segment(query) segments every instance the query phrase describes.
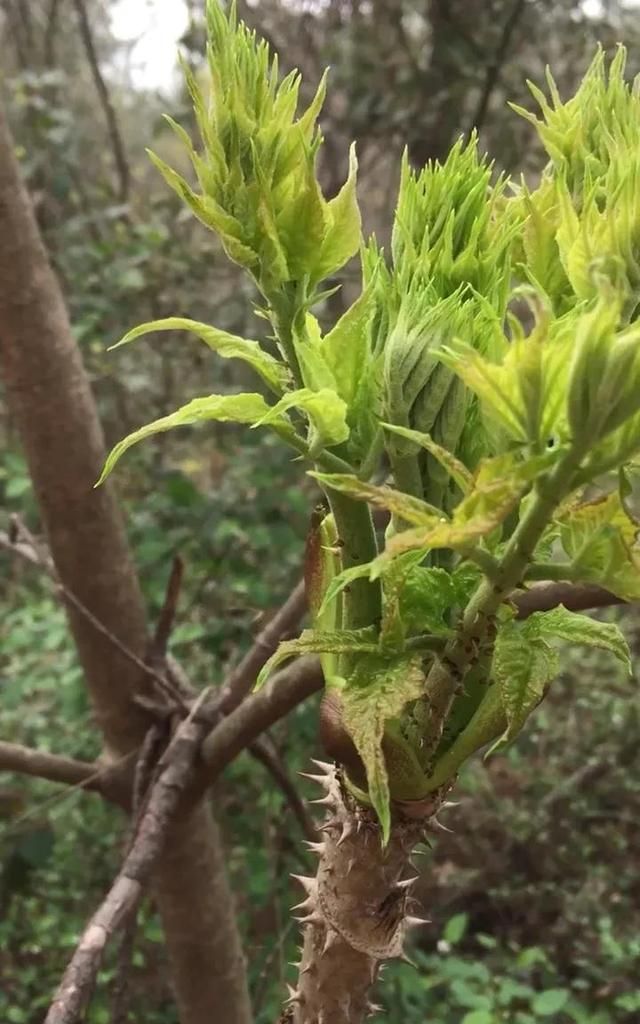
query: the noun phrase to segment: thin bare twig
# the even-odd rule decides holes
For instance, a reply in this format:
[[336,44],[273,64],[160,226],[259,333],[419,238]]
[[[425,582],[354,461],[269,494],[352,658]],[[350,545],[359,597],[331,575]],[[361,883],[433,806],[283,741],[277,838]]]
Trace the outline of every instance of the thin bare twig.
[[265,767],[284,796],[286,801],[297,820],[306,838],[312,841],[317,841],[317,830],[312,818],[308,811],[305,803],[291,779],[281,758],[266,737],[259,737],[247,747],[249,753]]
[[515,594],[512,599],[517,609],[517,617],[522,620],[535,612],[551,610],[561,604],[571,611],[582,611],[615,605],[620,605],[628,603],[601,587],[585,584],[578,585],[564,582],[543,583],[532,585],[528,590]]
[[165,661],[166,657],[169,639],[175,620],[178,600],[182,583],[184,568],[184,563],[178,555],[174,557],[163,603],[156,626],[150,652],[149,660],[153,662],[157,660]]
[[111,1000],[111,1024],[128,1024],[129,1018],[130,988],[130,980],[131,968],[138,922],[138,906],[133,911],[131,918],[125,923],[116,961],[115,975],[112,987]]
[[[131,824],[125,864],[139,836],[144,816],[150,805],[163,764],[162,759],[170,740],[169,720],[166,715],[162,720],[151,725],[138,752],[134,774]],[[136,899],[122,924],[123,930],[117,957],[116,970],[112,990],[112,1021],[116,1024],[125,1024],[127,1019],[130,990],[131,961],[137,932],[139,899]],[[172,627],[174,622],[183,573],[183,563],[177,556],[173,563],[162,607],[145,662],[157,666],[166,666],[167,648]],[[94,983],[89,981],[88,985],[89,999]],[[159,843],[157,856],[162,849]]]
[[53,782],[79,786],[98,792],[102,792],[101,779],[101,770],[95,762],[86,762],[64,756],[51,754],[18,744],[0,741],[0,771],[14,772],[42,778]]
[[232,760],[260,735],[311,695],[321,689],[324,682],[319,660],[311,657],[302,657],[274,675],[258,692],[251,694],[230,714],[221,721],[209,734],[204,741],[201,752],[201,764],[189,796],[190,802],[199,798]]
[[467,134],[471,133],[474,128],[479,132],[483,125],[487,114],[492,94],[499,81],[501,68],[507,53],[514,31],[526,5],[526,0],[516,0],[504,23],[494,55],[486,70],[485,79],[476,109],[470,123],[470,130]]
[[297,629],[307,610],[307,606],[304,583],[300,581],[295,587],[281,608],[276,612],[254,640],[250,649],[240,662],[228,675],[214,699],[219,710],[226,714],[237,706],[251,689],[260,671],[268,659],[274,653],[283,637]]
[[[149,729],[139,750],[134,773],[132,811],[127,849],[127,853],[131,850],[144,812],[152,793],[152,788],[159,776],[161,760],[170,740],[169,722],[165,717],[163,722],[154,723]],[[112,1024],[127,1024],[130,998],[130,980],[133,954],[138,927],[138,906],[135,906],[124,925],[116,960],[116,966],[111,995],[111,1016]],[[173,589],[169,585],[168,593]]]
[[124,924],[135,911],[163,848],[172,821],[184,794],[192,779],[200,745],[207,727],[197,715],[207,694],[204,690],[200,698],[194,705],[189,716],[178,728],[161,762],[161,770],[139,824],[134,841],[108,894],[87,925],[73,954],[45,1019],[45,1024],[72,1024],[81,1019],[91,997],[105,948],[116,930]]
[[77,15],[80,33],[96,89],[102,105],[107,125],[117,171],[119,188],[119,200],[124,203],[128,200],[130,180],[130,170],[115,111],[112,101],[100,68],[87,11],[83,0],[73,0]]
[[161,723],[154,723],[147,732],[137,755],[133,784],[132,807],[132,816],[133,820],[130,843],[133,840],[138,822],[144,807],[145,800],[157,775],[159,763],[169,741],[168,722]]
[[0,531],[0,546],[32,563],[45,571],[57,589],[76,610],[129,661],[138,667],[143,675],[152,679],[171,702],[179,705],[185,714],[188,712],[188,705],[172,681],[159,671],[148,664],[130,649],[98,619],[62,580],[48,552],[41,546],[22,521],[14,515],[11,520],[11,534]]

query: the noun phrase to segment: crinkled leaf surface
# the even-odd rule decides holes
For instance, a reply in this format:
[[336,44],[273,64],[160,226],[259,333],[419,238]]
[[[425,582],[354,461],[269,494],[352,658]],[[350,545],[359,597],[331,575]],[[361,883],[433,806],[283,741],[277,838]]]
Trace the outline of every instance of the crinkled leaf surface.
[[292,657],[312,653],[342,654],[347,653],[372,653],[378,650],[378,636],[375,626],[357,630],[340,630],[336,631],[304,630],[298,638],[281,642],[277,650],[265,664],[258,677],[255,687],[260,687],[278,665]]
[[588,502],[568,506],[564,515],[558,521],[563,548],[572,561],[572,575],[581,581],[600,585],[626,600],[640,600],[640,546],[638,542],[638,524],[631,519],[623,505],[619,493],[613,493]]
[[540,639],[530,640],[521,624],[511,621],[504,624],[498,632],[493,658],[492,671],[495,681],[499,685],[502,702],[508,723],[506,731],[493,747],[492,752],[510,742],[520,731],[527,718],[542,700],[551,681],[558,672],[558,655],[547,642]]
[[388,776],[381,744],[386,722],[399,717],[407,703],[418,698],[422,693],[424,678],[421,657],[385,658],[378,655],[360,657],[354,671],[340,691],[344,724],[352,738],[366,769],[370,798],[380,820],[384,842],[388,839],[390,828],[390,800]]
[[492,673],[499,686],[508,724],[507,730],[492,750],[514,738],[520,730],[526,719],[545,695],[547,687],[558,671],[558,657],[550,643],[557,640],[609,650],[631,673],[630,653],[627,643],[617,624],[599,622],[583,614],[572,612],[561,605],[549,611],[534,613],[524,622],[510,621],[503,623],[499,629],[493,658]]
[[573,644],[579,644],[598,648],[611,652],[631,674],[631,661],[628,643],[618,625],[614,623],[599,622],[587,615],[573,612],[560,605],[546,612],[536,612],[527,619],[524,628],[529,641],[558,639]]

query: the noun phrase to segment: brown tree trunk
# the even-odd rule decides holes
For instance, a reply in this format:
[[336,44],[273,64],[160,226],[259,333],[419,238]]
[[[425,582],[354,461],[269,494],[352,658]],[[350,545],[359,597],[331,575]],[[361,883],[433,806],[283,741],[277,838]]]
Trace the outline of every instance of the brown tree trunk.
[[[29,199],[21,180],[8,127],[0,109],[0,362],[12,413],[21,436],[52,556],[63,583],[119,641],[139,656],[144,656],[147,633],[144,608],[115,496],[109,487],[93,488],[105,456],[102,433],[88,379],[70,329],[64,301],[38,231]],[[236,1024],[249,1024],[251,1018],[241,951],[219,837],[208,808],[203,804],[169,836],[167,850],[158,873],[155,894],[163,918],[182,1024],[209,1024],[214,1019]],[[130,699],[143,685],[139,670],[83,617],[69,607],[69,619],[99,725],[109,749],[118,755],[138,746],[144,734],[145,718]]]

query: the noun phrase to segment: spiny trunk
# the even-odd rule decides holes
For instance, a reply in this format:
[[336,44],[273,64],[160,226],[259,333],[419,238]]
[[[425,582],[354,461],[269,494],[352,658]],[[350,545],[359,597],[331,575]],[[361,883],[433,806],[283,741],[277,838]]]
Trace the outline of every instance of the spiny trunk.
[[371,990],[386,961],[405,957],[406,938],[412,928],[425,922],[411,914],[412,904],[411,890],[416,878],[410,862],[411,852],[424,837],[430,821],[442,805],[444,793],[440,792],[419,809],[419,818],[397,816],[387,846],[383,849],[380,829],[373,812],[357,803],[343,785],[340,774],[333,766],[318,762],[323,774],[313,777],[327,792],[320,802],[328,808],[327,819],[321,827],[323,841],[309,845],[320,858],[316,878],[298,878],[305,890],[305,900],[296,908],[303,912],[304,937],[297,988],[292,989],[282,1021],[293,1024],[361,1024],[375,1009],[370,1000]]
[[[51,552],[61,579],[102,624],[136,655],[144,657],[147,635],[145,611],[117,503],[110,487],[93,488],[105,458],[102,433],[89,382],[70,328],[63,297],[48,260],[15,159],[13,142],[0,108],[0,361],[12,413],[20,433]],[[209,1024],[214,1017],[230,1024],[250,1024],[251,1017],[233,903],[224,872],[224,857],[209,809],[203,804],[188,822],[175,826],[158,872],[155,892],[165,929],[182,1024]],[[111,750],[120,754],[139,746],[148,721],[130,698],[145,685],[139,669],[72,607],[68,609],[69,619],[98,723]]]

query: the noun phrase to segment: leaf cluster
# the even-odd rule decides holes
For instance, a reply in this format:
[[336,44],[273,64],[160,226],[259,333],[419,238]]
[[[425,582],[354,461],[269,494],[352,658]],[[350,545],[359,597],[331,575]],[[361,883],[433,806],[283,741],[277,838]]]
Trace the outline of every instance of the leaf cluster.
[[[103,478],[130,445],[153,433],[210,419],[267,427],[309,460],[330,508],[315,556],[314,628],[283,644],[267,670],[287,657],[308,651],[322,654],[327,685],[340,688],[344,720],[367,769],[370,798],[388,835],[391,799],[416,799],[452,778],[462,762],[481,746],[512,741],[556,674],[555,639],[603,646],[622,659],[628,658],[620,633],[562,609],[517,624],[509,600],[514,589],[537,577],[600,583],[626,599],[640,592],[637,535],[626,470],[640,452],[640,328],[636,320],[640,218],[638,203],[638,86],[626,83],[622,48],[608,68],[599,50],[576,95],[564,104],[549,73],[550,101],[533,85],[543,116],[535,121],[550,162],[536,191],[493,177],[491,162],[479,154],[476,137],[456,143],[446,159],[415,171],[403,160],[390,254],[361,239],[353,151],[349,179],[335,200],[325,201],[315,174],[324,78],[309,108],[297,118],[298,74],[279,80],[277,62],[254,34],[211,0],[207,6],[211,97],[208,103],[186,69],[203,148],[198,154],[180,128],[199,180],[199,195],[163,163],[160,170],[200,219],[219,234],[229,256],[248,270],[266,302],[263,314],[273,327],[281,358],[274,358],[262,344],[186,319],[159,320],[132,330],[124,342],[154,330],[185,328],[223,357],[240,358],[256,371],[273,404],[261,393],[203,396],[124,439],[109,456]],[[360,246],[362,294],[325,334],[313,312],[320,287]],[[357,512],[363,502],[391,514],[381,551],[368,520]],[[523,299],[529,311],[529,330],[514,310]]]

